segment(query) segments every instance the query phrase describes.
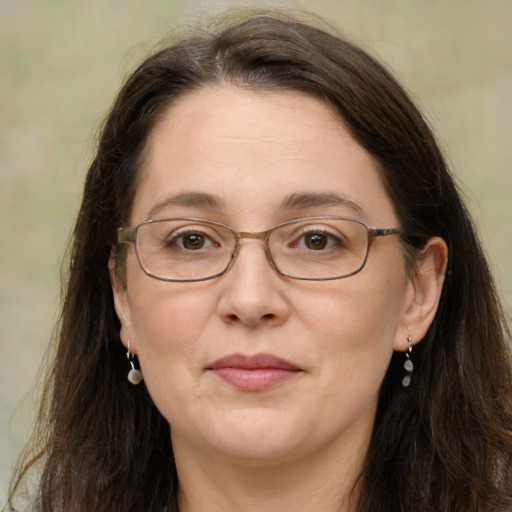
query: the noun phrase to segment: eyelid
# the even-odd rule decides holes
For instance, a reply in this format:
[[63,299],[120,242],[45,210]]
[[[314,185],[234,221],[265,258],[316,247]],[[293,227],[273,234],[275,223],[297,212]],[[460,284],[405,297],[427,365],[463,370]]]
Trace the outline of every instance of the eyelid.
[[334,227],[324,223],[320,223],[317,221],[309,223],[299,224],[296,230],[293,231],[299,234],[307,234],[312,232],[316,232],[328,235],[335,237],[341,237],[343,234]]
[[183,224],[183,225],[176,227],[172,232],[173,234],[176,233],[180,234],[181,232],[185,232],[184,233],[197,231],[203,233],[207,231],[214,231],[213,226],[193,224]]
[[181,225],[168,234],[166,238],[173,240],[179,239],[188,235],[198,234],[206,239],[214,246],[231,246],[234,241],[233,233],[225,226],[221,224],[208,224],[208,221],[194,218],[192,223]]
[[216,239],[222,239],[222,236],[217,232],[210,226],[202,226],[195,224],[188,225],[183,225],[176,228],[169,232],[165,238],[176,239],[190,235],[197,234],[213,241]]
[[312,223],[306,223],[304,224],[299,224],[298,229],[301,230],[309,232],[310,231],[330,232],[333,231],[337,232],[339,231],[335,228],[326,224]]

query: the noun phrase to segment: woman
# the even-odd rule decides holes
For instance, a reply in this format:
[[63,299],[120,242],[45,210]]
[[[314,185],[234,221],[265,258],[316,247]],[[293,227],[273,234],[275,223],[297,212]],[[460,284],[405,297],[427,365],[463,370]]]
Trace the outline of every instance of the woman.
[[193,33],[148,58],[125,83],[103,128],[96,157],[90,167],[77,223],[57,353],[33,445],[13,484],[11,500],[21,477],[38,461],[42,471],[35,501],[35,510],[98,511],[419,511],[512,511],[512,379],[506,322],[472,224],[428,125],[397,82],[365,52],[336,36],[285,16],[261,15],[243,20],[213,34]]

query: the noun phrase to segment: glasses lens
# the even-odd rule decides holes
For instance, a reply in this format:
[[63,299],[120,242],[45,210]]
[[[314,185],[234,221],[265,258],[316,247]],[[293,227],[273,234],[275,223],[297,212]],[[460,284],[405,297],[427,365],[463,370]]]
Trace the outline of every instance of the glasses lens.
[[292,277],[307,279],[328,279],[346,276],[356,272],[362,267],[366,258],[368,242],[367,228],[359,222],[345,219],[323,218],[321,219],[307,219],[283,225],[272,231],[269,240],[269,248],[277,268],[283,273]]
[[158,278],[168,280],[197,280],[211,277],[223,272],[230,262],[235,246],[235,238],[229,229],[216,223],[198,220],[184,219],[172,219],[174,220],[155,221],[143,224],[137,229],[137,246],[140,263],[146,272]]

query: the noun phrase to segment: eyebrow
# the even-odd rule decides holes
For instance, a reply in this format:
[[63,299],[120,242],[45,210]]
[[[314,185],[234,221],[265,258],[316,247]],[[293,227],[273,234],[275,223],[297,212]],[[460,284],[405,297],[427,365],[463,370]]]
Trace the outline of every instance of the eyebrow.
[[223,208],[225,204],[223,200],[219,197],[208,193],[200,192],[183,192],[171,196],[160,201],[153,206],[148,213],[146,221],[152,218],[166,207],[175,206],[205,208],[215,209],[219,210]]
[[346,196],[334,193],[294,193],[287,195],[278,209],[283,210],[306,209],[315,207],[337,205],[345,207],[353,211],[356,216],[364,217],[364,211],[362,207]]
[[[292,193],[287,195],[278,207],[278,211],[285,211],[305,209],[324,206],[340,205],[349,209],[357,216],[364,217],[364,209],[346,196],[333,193],[318,193],[304,192],[302,193]],[[146,220],[150,220],[161,211],[166,208],[172,206],[178,206],[194,208],[207,208],[217,210],[225,209],[225,202],[218,196],[203,192],[190,191],[176,194],[164,199],[153,206],[148,213]]]

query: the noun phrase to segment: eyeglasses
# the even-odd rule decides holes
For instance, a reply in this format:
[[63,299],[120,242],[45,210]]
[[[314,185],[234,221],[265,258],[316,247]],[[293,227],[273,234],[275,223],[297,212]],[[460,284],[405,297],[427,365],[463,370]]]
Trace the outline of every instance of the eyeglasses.
[[219,222],[197,218],[177,218],[147,221],[133,228],[118,228],[118,243],[134,243],[139,263],[146,274],[159,280],[177,282],[189,282],[213,279],[227,271],[237,255],[241,239],[253,239],[265,241],[268,258],[275,269],[284,276],[295,279],[315,281],[341,279],[358,273],[365,265],[372,240],[376,237],[403,234],[401,229],[373,228],[358,220],[334,216],[318,216],[298,219],[281,223],[266,231],[258,232],[241,232]]

